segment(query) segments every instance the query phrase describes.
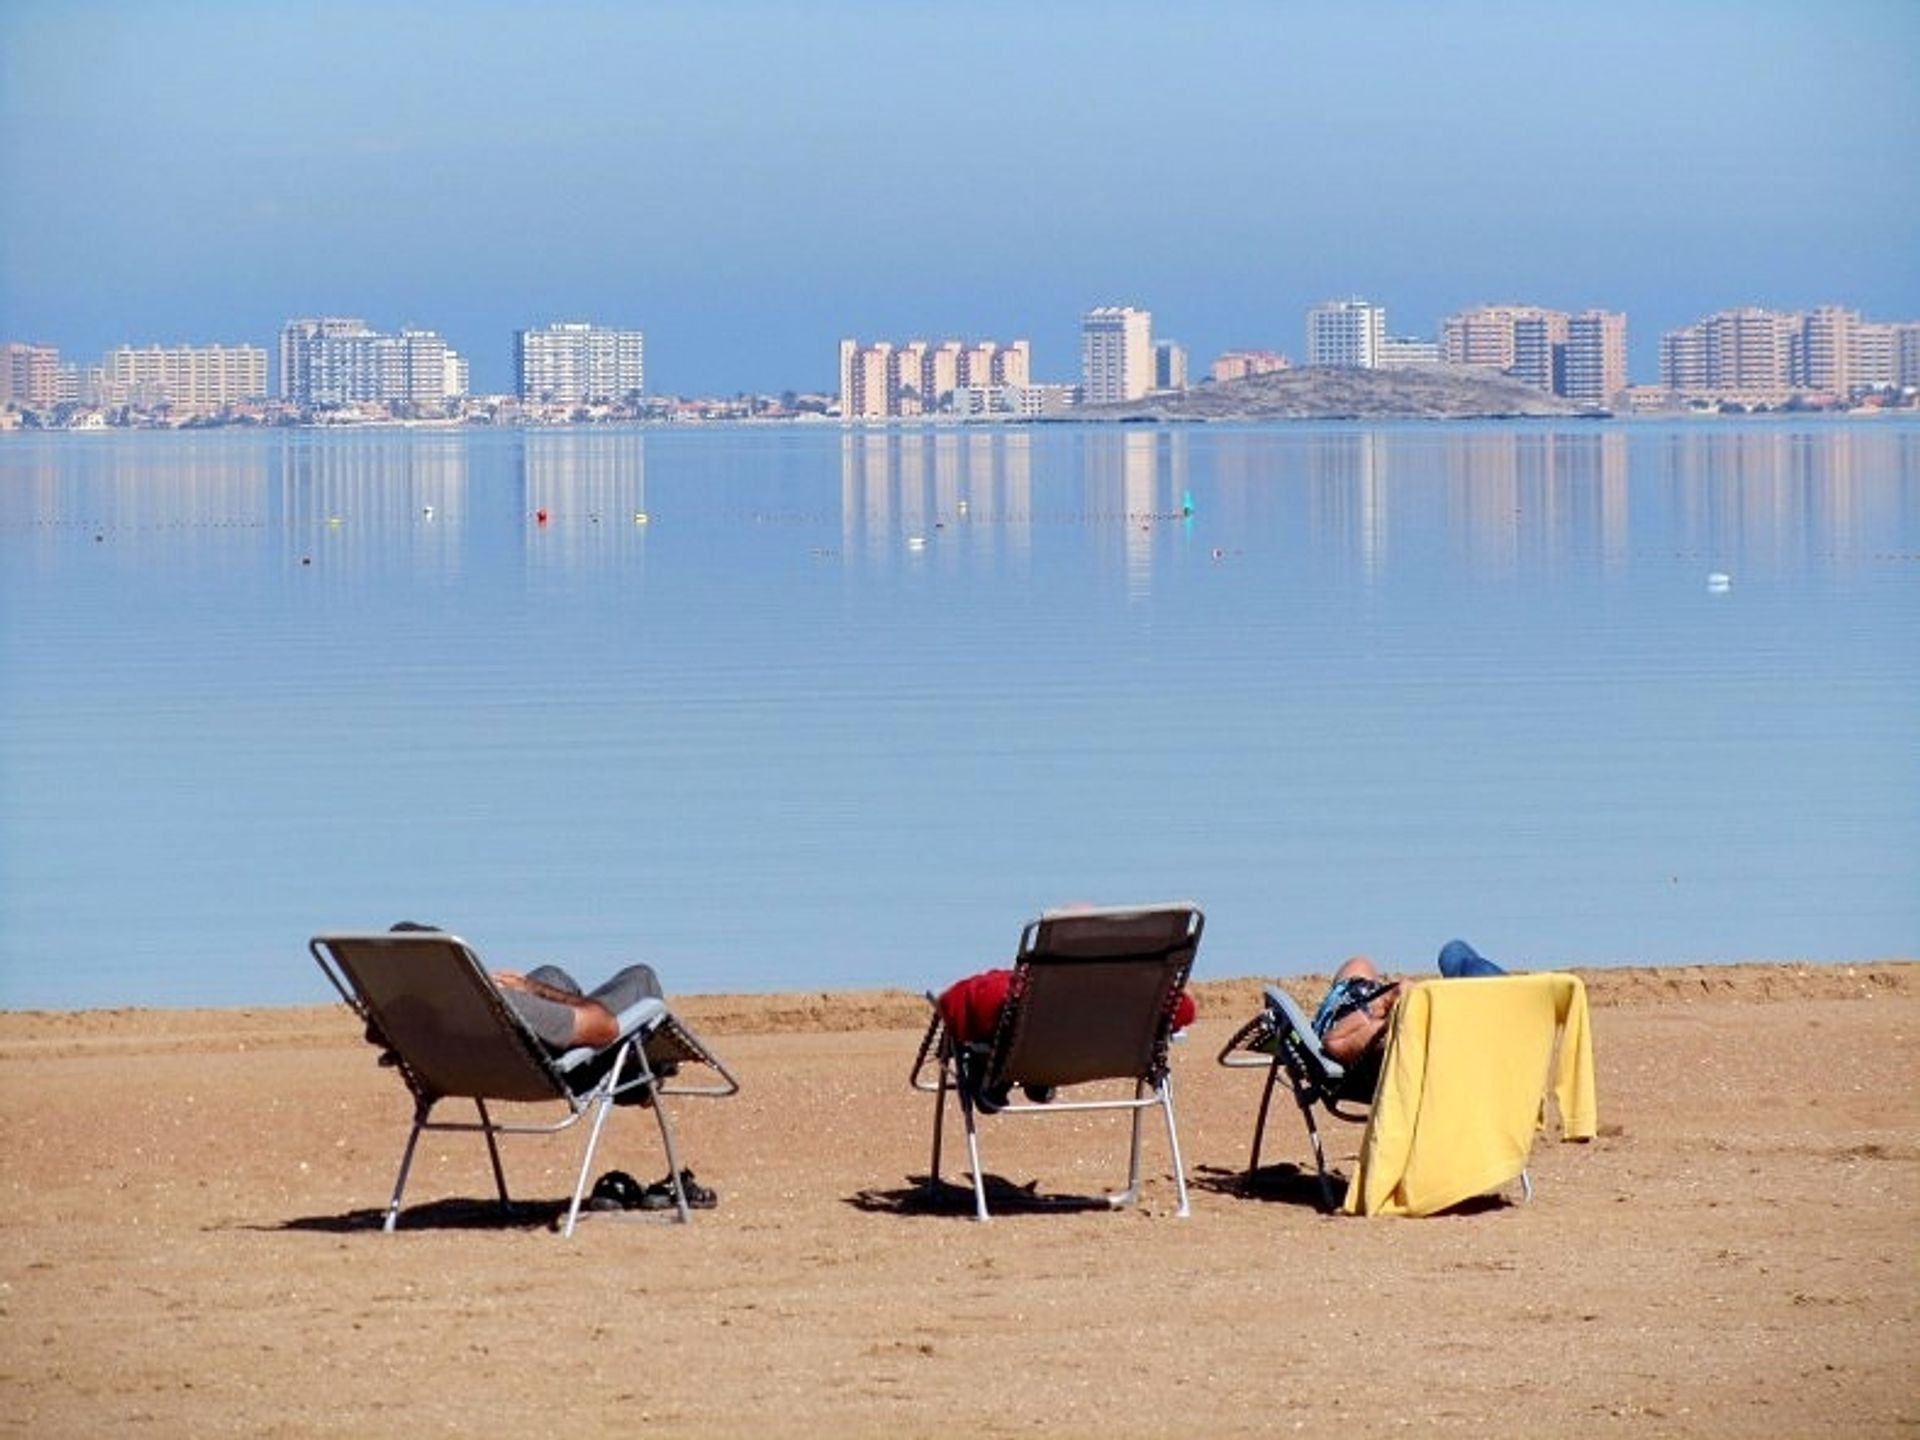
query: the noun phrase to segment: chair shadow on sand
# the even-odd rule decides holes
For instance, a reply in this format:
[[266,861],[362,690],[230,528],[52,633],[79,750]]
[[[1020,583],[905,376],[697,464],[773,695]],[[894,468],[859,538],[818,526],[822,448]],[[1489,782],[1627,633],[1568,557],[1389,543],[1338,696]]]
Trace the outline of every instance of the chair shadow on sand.
[[[1325,1211],[1318,1174],[1289,1162],[1275,1162],[1251,1171],[1214,1166],[1197,1166],[1193,1181],[1196,1187],[1209,1192],[1234,1198],[1284,1204]],[[1333,1171],[1335,1182],[1343,1187],[1346,1179]]]
[[[1275,1162],[1252,1172],[1220,1167],[1199,1167],[1192,1181],[1197,1188],[1238,1199],[1284,1204],[1335,1216],[1341,1212],[1326,1210],[1317,1173],[1289,1162]],[[1510,1199],[1498,1192],[1474,1196],[1435,1214],[1442,1216],[1467,1216],[1520,1208]],[[1347,1180],[1338,1170],[1330,1170],[1328,1174],[1342,1194]]]
[[[844,1203],[864,1213],[893,1215],[975,1219],[975,1193],[970,1181],[959,1183],[942,1180],[930,1186],[925,1175],[908,1175],[906,1185],[898,1188],[860,1190],[846,1197]],[[1039,1192],[1037,1180],[1020,1185],[1001,1175],[989,1173],[982,1178],[989,1202],[997,1212],[1003,1207],[1009,1212],[1107,1212],[1113,1208],[1106,1197]]]
[[[406,1232],[464,1230],[528,1231],[557,1229],[563,1222],[569,1208],[569,1200],[516,1200],[506,1209],[496,1198],[448,1198],[407,1206],[399,1229]],[[387,1215],[386,1207],[359,1208],[340,1213],[292,1217],[279,1223],[254,1225],[247,1228],[269,1231],[341,1234],[381,1230]],[[581,1219],[594,1214],[583,1210]]]

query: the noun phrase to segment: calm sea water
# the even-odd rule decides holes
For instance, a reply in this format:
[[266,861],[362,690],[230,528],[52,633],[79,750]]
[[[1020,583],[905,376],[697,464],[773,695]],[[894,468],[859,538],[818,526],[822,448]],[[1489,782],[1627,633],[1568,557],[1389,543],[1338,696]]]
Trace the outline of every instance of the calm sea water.
[[278,1003],[330,998],[303,945],[311,931],[421,919],[457,928],[498,964],[562,959],[586,974],[640,956],[682,992],[930,984],[1009,955],[1023,919],[1050,903],[1195,898],[1210,916],[1201,975],[1301,973],[1364,950],[1391,967],[1421,967],[1454,934],[1521,966],[1915,955],[1920,930],[1920,427],[1901,423],[1025,429],[859,434],[828,427],[624,431],[125,434],[0,437],[0,1007]]

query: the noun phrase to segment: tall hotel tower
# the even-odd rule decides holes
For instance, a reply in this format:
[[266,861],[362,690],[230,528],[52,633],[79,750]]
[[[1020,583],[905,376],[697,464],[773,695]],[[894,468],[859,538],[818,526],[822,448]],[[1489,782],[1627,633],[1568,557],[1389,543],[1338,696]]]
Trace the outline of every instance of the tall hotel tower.
[[1151,313],[1137,308],[1108,306],[1092,309],[1084,316],[1082,328],[1082,404],[1116,403],[1141,398],[1154,388],[1155,358],[1151,332]]
[[1306,362],[1308,366],[1372,369],[1378,367],[1386,329],[1385,307],[1357,298],[1326,302],[1308,310],[1306,330]]
[[517,392],[522,401],[572,404],[620,401],[639,397],[644,391],[644,333],[606,328],[584,323],[555,323],[542,328],[515,331],[514,352]]

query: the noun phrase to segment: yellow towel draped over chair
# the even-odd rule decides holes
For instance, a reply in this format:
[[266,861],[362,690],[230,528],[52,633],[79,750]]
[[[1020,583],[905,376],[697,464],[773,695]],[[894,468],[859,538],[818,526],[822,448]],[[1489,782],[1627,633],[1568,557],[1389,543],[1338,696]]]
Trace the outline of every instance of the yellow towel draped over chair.
[[1342,1207],[1349,1214],[1428,1215],[1503,1186],[1525,1171],[1535,1133],[1544,1126],[1549,1074],[1565,1140],[1592,1139],[1597,1123],[1590,1028],[1584,984],[1568,973],[1430,981],[1408,989],[1395,1007],[1381,1075],[1356,1171]]

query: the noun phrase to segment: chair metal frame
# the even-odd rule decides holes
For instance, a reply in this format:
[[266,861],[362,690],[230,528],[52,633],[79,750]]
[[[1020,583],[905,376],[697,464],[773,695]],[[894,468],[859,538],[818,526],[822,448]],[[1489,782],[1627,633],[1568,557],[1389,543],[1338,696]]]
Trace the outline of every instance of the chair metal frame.
[[1263,1009],[1230,1037],[1216,1059],[1226,1068],[1264,1068],[1266,1073],[1246,1174],[1249,1178],[1258,1172],[1263,1141],[1275,1089],[1283,1072],[1303,1117],[1313,1151],[1324,1209],[1337,1208],[1314,1109],[1317,1104],[1333,1117],[1348,1123],[1364,1124],[1370,1116],[1371,1092],[1363,1096],[1351,1089],[1352,1080],[1345,1068],[1325,1053],[1303,1009],[1278,986],[1266,986]]
[[[931,993],[926,996],[934,1011],[908,1078],[913,1089],[936,1095],[928,1191],[940,1187],[944,1119],[949,1091],[957,1096],[966,1137],[977,1221],[990,1220],[979,1148],[976,1095],[990,1089],[1034,1084],[1050,1087],[1105,1080],[1134,1081],[1132,1097],[1028,1102],[1009,1100],[989,1113],[1008,1116],[1054,1115],[1097,1110],[1132,1112],[1127,1186],[1103,1197],[1112,1209],[1134,1204],[1140,1192],[1143,1118],[1148,1109],[1159,1109],[1165,1120],[1178,1197],[1177,1216],[1188,1217],[1191,1208],[1175,1118],[1169,1057],[1174,1009],[1189,977],[1205,918],[1190,902],[1157,905],[1048,911],[1023,929],[1008,996],[991,1042],[961,1043],[946,1024]],[[1085,999],[1074,990],[1108,982],[1120,967],[1156,971],[1144,993],[1151,1027],[1141,1036],[1110,1041],[1086,1023]],[[1077,1028],[1075,1054],[1047,1055],[1048,1043]],[[1129,927],[1165,932],[1144,951],[1125,938]],[[1034,1022],[1034,1008],[1062,1007],[1051,1025]],[[1055,976],[1072,976],[1074,983],[1055,985]],[[930,1062],[938,1073],[930,1080],[925,1073]]]
[[[555,1056],[508,1004],[468,943],[447,931],[414,932],[339,932],[314,935],[307,948],[345,1003],[364,1024],[367,1039],[382,1048],[414,1097],[415,1111],[381,1229],[394,1232],[419,1139],[426,1130],[476,1132],[484,1135],[502,1211],[513,1213],[496,1137],[503,1134],[558,1134],[589,1118],[587,1138],[561,1233],[573,1236],[600,1137],[612,1104],[631,1093],[651,1091],[651,1106],[660,1130],[678,1222],[691,1220],[666,1097],[725,1097],[739,1092],[737,1077],[659,999],[644,1000],[619,1014],[620,1036],[606,1048],[579,1047]],[[392,961],[407,952],[438,953],[459,970],[464,999],[478,1007],[467,1019],[485,1015],[492,1028],[462,1035],[469,1061],[444,1074],[434,1058],[408,1053],[381,1023],[381,1005],[357,963],[379,954]],[[569,1113],[552,1122],[495,1120],[487,1101],[517,1103],[562,1102]],[[438,1101],[471,1098],[479,1115],[478,1122],[431,1118]],[[698,1064],[715,1071],[720,1080],[705,1084],[679,1081],[671,1077],[681,1064]],[[491,1070],[479,1064],[478,1046],[490,1046]]]

